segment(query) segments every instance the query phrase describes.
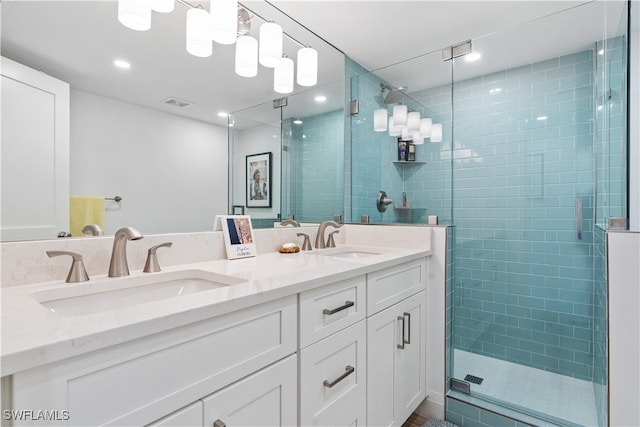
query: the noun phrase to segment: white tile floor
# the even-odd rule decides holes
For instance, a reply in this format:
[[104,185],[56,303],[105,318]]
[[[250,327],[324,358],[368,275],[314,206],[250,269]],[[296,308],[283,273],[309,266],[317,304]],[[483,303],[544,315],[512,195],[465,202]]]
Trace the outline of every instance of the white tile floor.
[[593,383],[517,364],[459,350],[454,351],[454,377],[458,379],[464,379],[467,373],[484,379],[481,385],[471,384],[472,395],[479,397],[486,396],[493,400],[498,400],[517,407],[528,408],[533,411],[575,424],[585,426],[597,426],[597,414]]

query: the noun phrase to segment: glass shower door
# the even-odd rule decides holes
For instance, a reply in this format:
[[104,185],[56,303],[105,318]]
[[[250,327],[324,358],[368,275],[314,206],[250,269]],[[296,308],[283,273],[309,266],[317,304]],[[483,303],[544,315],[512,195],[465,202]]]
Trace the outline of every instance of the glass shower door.
[[[608,5],[595,2],[473,41],[473,51],[482,55],[475,63],[464,57],[454,59],[453,112],[453,217],[455,225],[453,303],[453,377],[470,386],[470,394],[485,401],[561,425],[598,425],[607,404],[594,391],[595,369],[600,363],[594,350],[599,338],[594,329],[595,315],[603,301],[595,301],[594,258],[595,176],[594,157],[595,68],[597,52],[594,44],[602,38],[602,18]],[[593,37],[573,46],[560,56],[546,56],[538,47],[537,31],[556,32],[557,40],[563,39],[568,24],[585,21],[587,16],[595,16]],[[491,69],[492,56],[510,54],[514,64],[509,68]]]

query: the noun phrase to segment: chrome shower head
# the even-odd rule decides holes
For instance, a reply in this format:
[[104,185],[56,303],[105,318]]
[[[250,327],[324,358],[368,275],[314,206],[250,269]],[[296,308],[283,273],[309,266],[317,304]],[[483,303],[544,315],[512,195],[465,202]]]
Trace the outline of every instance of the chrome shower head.
[[407,86],[400,86],[395,88],[387,85],[383,83],[380,83],[380,90],[382,94],[385,90],[389,91],[383,101],[386,104],[393,104],[399,102],[405,94],[405,93],[408,88]]

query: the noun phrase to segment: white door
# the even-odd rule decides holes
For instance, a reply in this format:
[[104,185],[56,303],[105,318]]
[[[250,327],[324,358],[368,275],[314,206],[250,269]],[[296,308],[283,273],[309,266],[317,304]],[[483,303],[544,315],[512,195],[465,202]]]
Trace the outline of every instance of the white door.
[[1,61],[1,129],[1,240],[5,241],[55,238],[60,231],[69,231],[69,88],[68,84],[3,57]]

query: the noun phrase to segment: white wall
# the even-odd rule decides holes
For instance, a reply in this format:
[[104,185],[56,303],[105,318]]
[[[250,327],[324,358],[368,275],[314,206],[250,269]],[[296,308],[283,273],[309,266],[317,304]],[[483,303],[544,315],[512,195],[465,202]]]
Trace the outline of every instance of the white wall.
[[227,128],[214,125],[126,103],[80,91],[71,90],[71,195],[119,196],[124,199],[119,203],[106,201],[105,234],[111,234],[121,227],[130,226],[137,228],[144,234],[203,231],[212,230],[215,215],[227,213],[228,169]]
[[[233,205],[240,205],[245,206],[245,214],[257,219],[264,218],[276,218],[280,212],[281,164],[280,139],[280,128],[264,124],[239,131],[234,130],[233,147]],[[271,185],[272,193],[271,208],[246,208],[246,155],[272,152],[272,180]]]

